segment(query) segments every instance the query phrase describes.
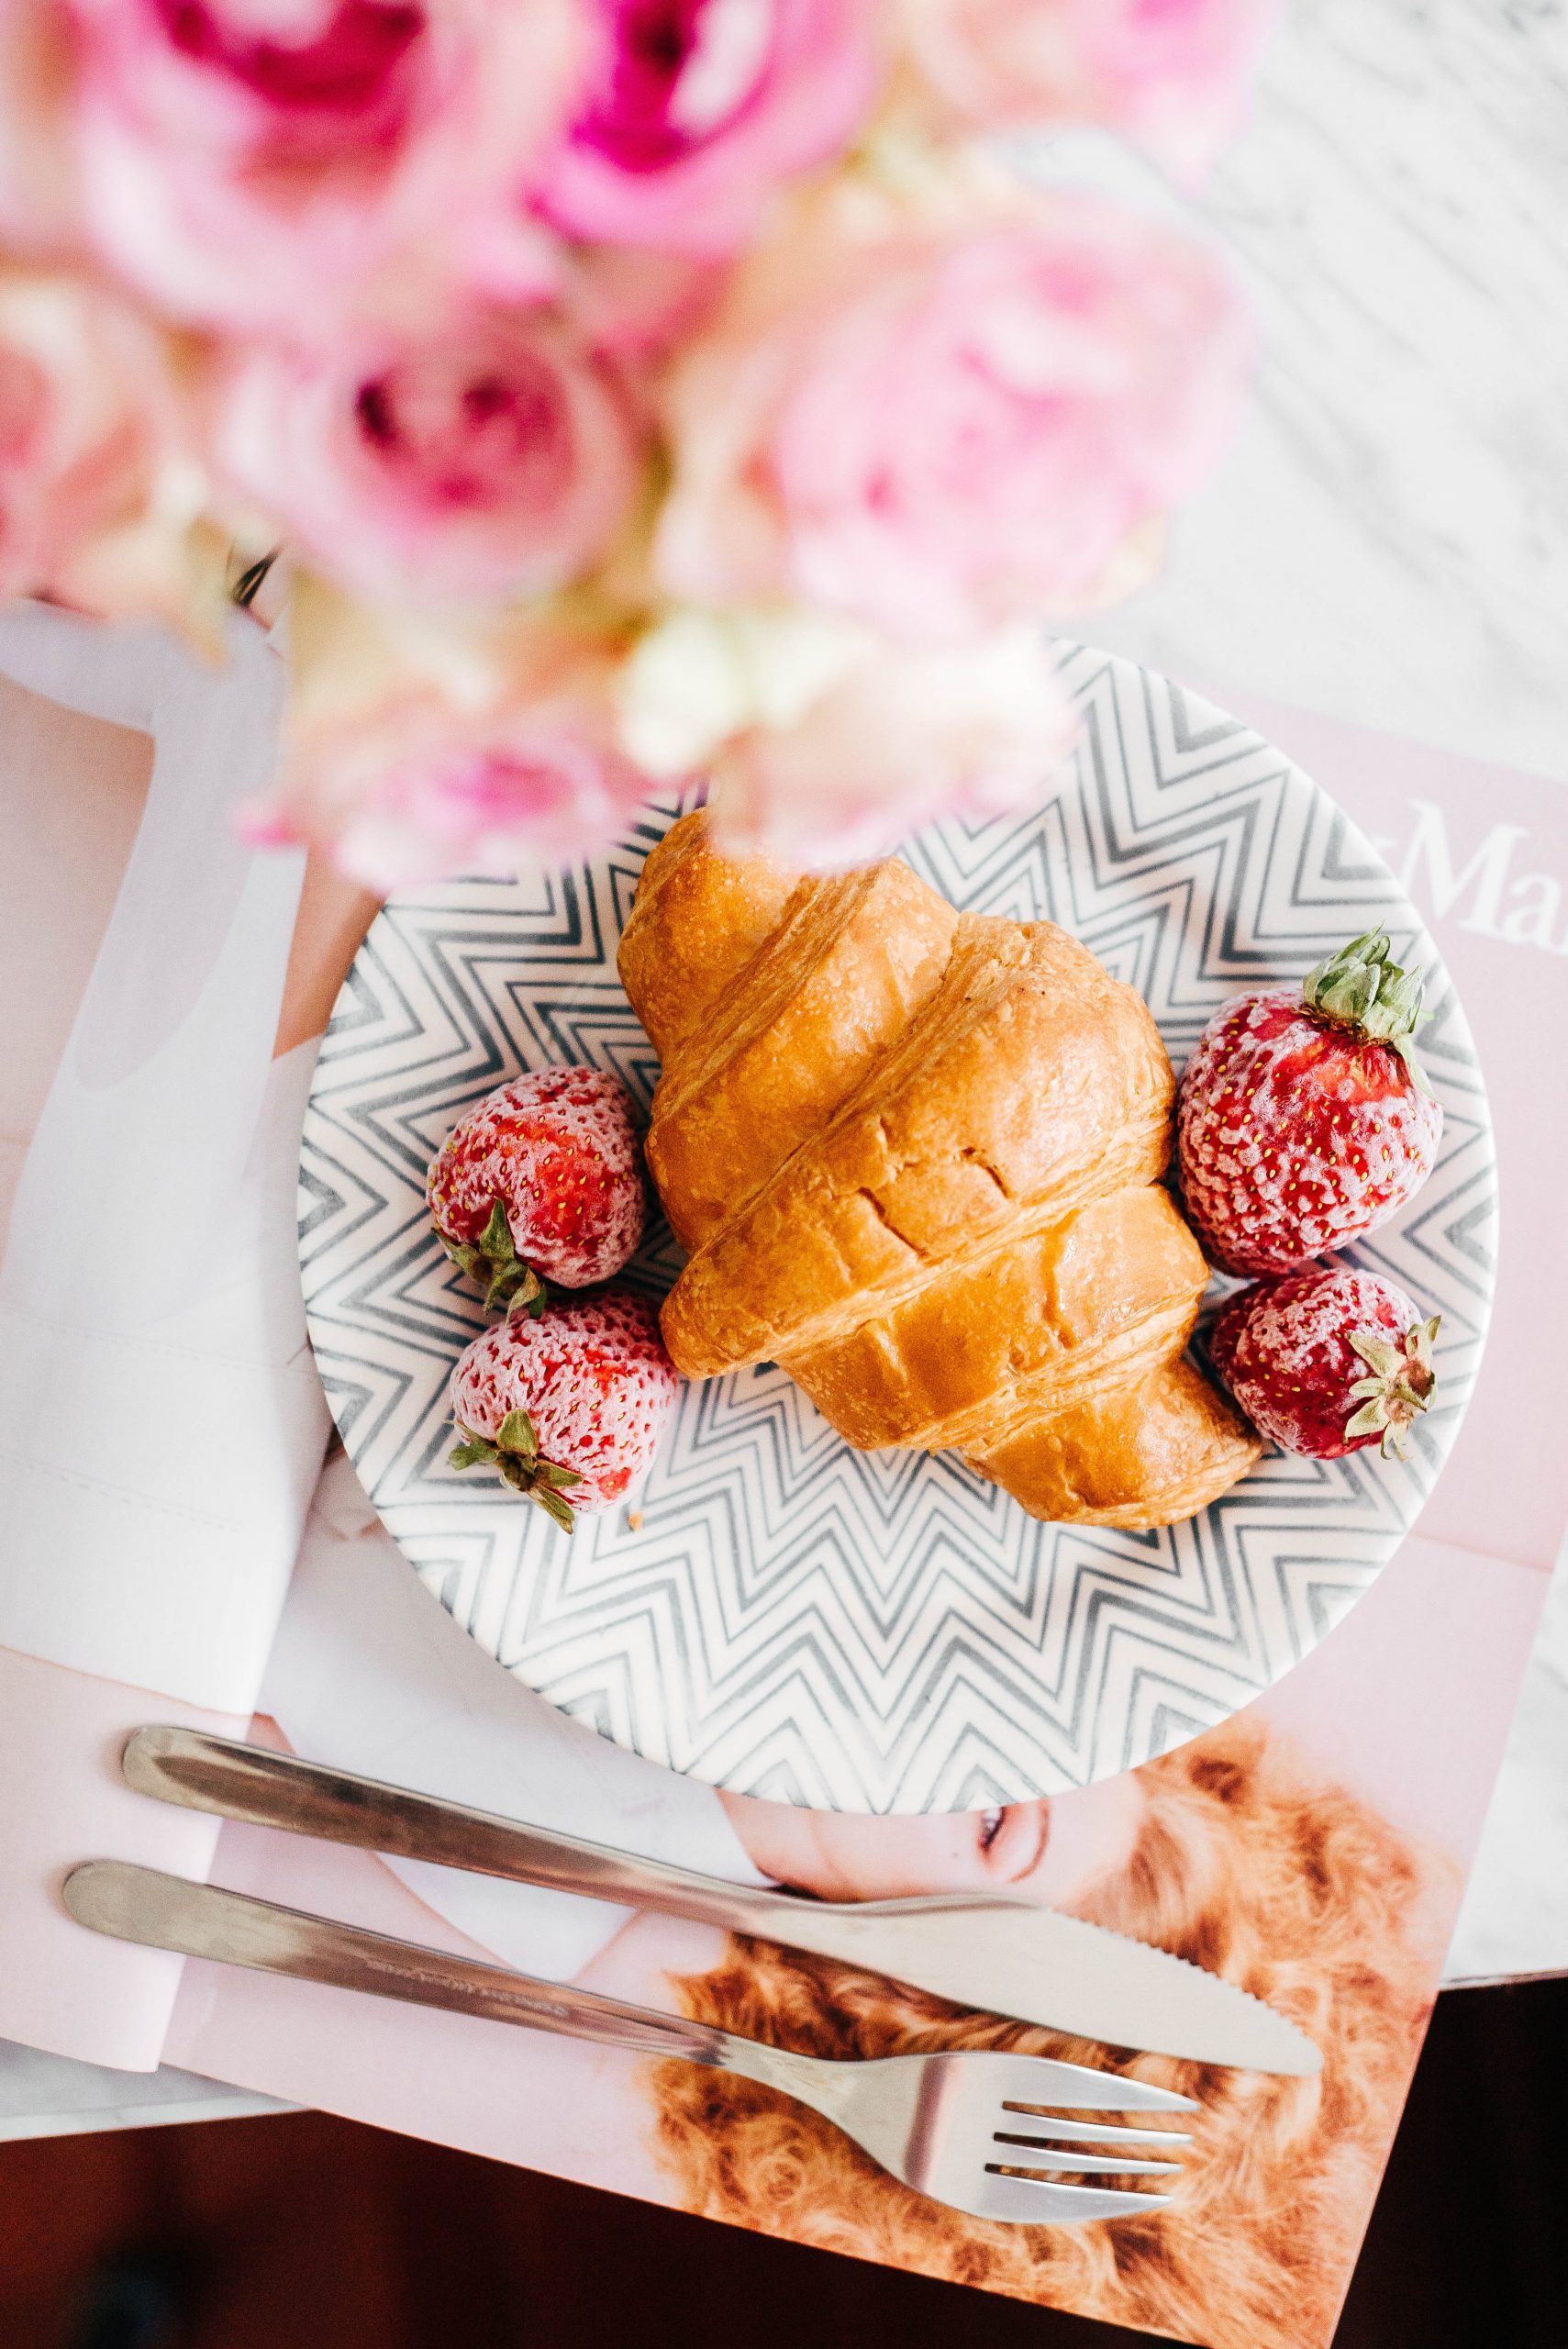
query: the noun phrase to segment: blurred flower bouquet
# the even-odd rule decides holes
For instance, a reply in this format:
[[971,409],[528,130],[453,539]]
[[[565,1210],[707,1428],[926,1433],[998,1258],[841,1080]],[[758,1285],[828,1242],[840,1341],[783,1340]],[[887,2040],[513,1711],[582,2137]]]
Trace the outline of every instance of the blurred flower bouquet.
[[257,837],[312,840],[372,885],[569,859],[609,838],[656,778],[706,776],[729,839],[818,864],[868,856],[937,812],[986,813],[1037,795],[1066,737],[1040,623],[1097,608],[1151,574],[1166,512],[1198,483],[1228,434],[1246,362],[1246,321],[1224,266],[1184,232],[1008,168],[1006,132],[1088,119],[1143,143],[1177,179],[1195,176],[1229,128],[1269,12],[1264,0],[0,0],[0,591],[165,616],[219,646],[225,596],[281,546],[290,571],[291,729],[274,799],[251,812]]

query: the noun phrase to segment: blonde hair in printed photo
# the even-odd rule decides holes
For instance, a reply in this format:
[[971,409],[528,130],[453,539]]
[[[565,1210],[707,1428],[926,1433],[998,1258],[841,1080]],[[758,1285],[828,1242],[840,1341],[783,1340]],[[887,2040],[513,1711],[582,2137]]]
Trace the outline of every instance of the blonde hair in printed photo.
[[[769,2091],[684,2064],[656,2067],[654,2147],[684,2208],[786,2238],[1222,2349],[1313,2349],[1328,2342],[1423,2033],[1457,1879],[1451,1862],[1412,1842],[1350,1790],[1313,1773],[1291,1746],[1240,1719],[1140,1770],[1146,1814],[1129,1864],[1082,1898],[1079,1914],[1173,1952],[1262,1997],[1315,2037],[1326,2059],[1318,2078],[1284,2078],[1147,2056],[1109,2058],[1110,2066],[1196,2097],[1193,2145],[1169,2206],[1145,2219],[1077,2228],[1008,2227],[960,2217],[896,2184],[826,2123]],[[1007,2046],[1106,2068],[1106,2049],[1036,2029],[971,2015],[828,1962],[733,1939],[719,1967],[679,1984],[685,2012],[757,2038],[849,2059],[929,2047]]]

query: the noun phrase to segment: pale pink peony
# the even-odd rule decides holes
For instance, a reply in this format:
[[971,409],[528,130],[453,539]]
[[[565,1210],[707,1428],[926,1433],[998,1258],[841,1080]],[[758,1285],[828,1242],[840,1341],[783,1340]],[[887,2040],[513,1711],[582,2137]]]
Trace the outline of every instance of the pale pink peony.
[[0,596],[41,595],[107,614],[145,607],[183,618],[185,540],[199,507],[203,483],[180,451],[176,402],[161,344],[153,330],[115,293],[64,273],[0,270]]
[[803,614],[673,614],[639,646],[618,683],[622,740],[634,758],[661,779],[705,771],[712,780],[716,821],[724,839],[736,850],[763,849],[786,863],[826,870],[882,856],[919,826],[942,816],[975,822],[1041,802],[1076,730],[1042,636],[1025,626],[959,648],[908,650],[858,628]]
[[991,128],[1073,120],[1103,123],[1140,141],[1181,181],[1196,179],[1236,128],[1258,57],[1279,15],[1279,0],[902,0],[904,28],[925,77],[945,106],[965,123]]
[[552,281],[549,240],[518,228],[511,194],[541,149],[556,141],[576,104],[589,50],[576,0],[2,0],[8,19],[0,44],[0,144],[26,138],[28,150],[10,184],[0,171],[0,201],[13,222],[32,206],[41,228],[59,217],[58,156],[70,156],[81,232],[107,262],[172,315],[228,328],[333,327],[346,300],[392,301],[411,271],[447,268],[472,247],[486,280],[531,294]]
[[1251,337],[1229,272],[1194,239],[1096,200],[1040,192],[958,224],[865,235],[827,217],[743,262],[727,305],[674,370],[667,404],[676,469],[655,545],[657,573],[670,594],[698,604],[803,597],[908,640],[942,640],[984,632],[1019,615],[1084,610],[1124,586],[1129,551],[1207,473],[1227,440],[1239,406]]
[[931,654],[889,650],[858,668],[788,729],[753,728],[733,740],[713,763],[716,818],[721,837],[740,850],[761,848],[785,863],[818,870],[854,866],[884,856],[923,825],[941,818],[976,823],[1043,803],[1073,736],[1075,721],[1051,679],[1043,643]]
[[706,256],[733,253],[752,236],[768,197],[784,184],[844,150],[869,108],[880,75],[882,0],[594,0],[605,39],[587,98],[562,147],[549,157],[534,183],[540,209],[574,237]]
[[409,622],[344,601],[307,578],[297,584],[292,622],[296,678],[286,754],[275,795],[247,810],[246,833],[256,841],[305,841],[328,852],[341,870],[380,892],[458,873],[507,874],[561,866],[596,852],[616,835],[650,787],[617,741],[612,697],[614,648],[562,621],[550,606],[474,624]]
[[216,392],[213,462],[232,487],[264,511],[328,576],[366,594],[427,600],[502,598],[550,591],[583,572],[614,538],[639,481],[640,431],[622,387],[556,314],[542,309],[450,317],[410,340],[386,335],[347,337],[329,353],[308,345],[261,344],[233,355]]
[[432,740],[426,750],[401,747],[377,782],[344,813],[332,852],[339,869],[383,894],[415,882],[462,874],[510,874],[572,864],[606,846],[646,795],[647,782],[622,760],[592,745],[576,727],[545,709],[529,709],[475,731],[475,739]]
[[458,712],[433,696],[400,696],[334,739],[312,744],[294,763],[281,800],[248,811],[246,833],[258,842],[305,840],[327,850],[340,871],[382,894],[425,881],[465,874],[507,875],[570,864],[597,852],[613,839],[648,792],[648,782],[606,739],[602,722],[572,700],[527,703],[476,716]]

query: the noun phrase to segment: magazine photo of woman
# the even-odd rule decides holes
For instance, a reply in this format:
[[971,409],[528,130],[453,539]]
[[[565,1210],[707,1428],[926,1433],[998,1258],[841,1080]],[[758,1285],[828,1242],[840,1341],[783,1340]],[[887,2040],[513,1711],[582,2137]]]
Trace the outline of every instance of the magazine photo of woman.
[[[993,1885],[1164,1948],[1262,1998],[1314,2037],[1325,2057],[1318,2078],[1284,2078],[1143,2056],[1113,2065],[1198,2099],[1191,2146],[1167,2207],[1143,2219],[1081,2229],[997,2225],[956,2216],[892,2181],[836,2131],[769,2091],[686,2065],[664,2064],[653,2074],[657,2152],[684,2208],[809,2243],[1224,2349],[1281,2349],[1328,2339],[1429,2015],[1451,1898],[1451,1868],[1261,1724],[1241,1718],[1145,1767],[1060,1801],[921,1821],[859,1820],[731,1800],[728,1811],[754,1862],[803,1890],[838,1898]],[[684,2012],[738,2032],[843,2059],[941,2047],[1006,2046],[1105,2068],[1106,2049],[953,2009],[828,1961],[732,1940],[718,1965],[677,1985]]]

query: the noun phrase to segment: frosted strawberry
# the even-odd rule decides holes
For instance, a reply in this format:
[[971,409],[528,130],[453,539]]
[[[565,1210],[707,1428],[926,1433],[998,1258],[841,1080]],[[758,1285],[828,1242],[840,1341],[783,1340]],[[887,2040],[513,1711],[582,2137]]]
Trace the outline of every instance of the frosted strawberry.
[[484,1286],[488,1307],[542,1308],[546,1282],[574,1289],[609,1278],[626,1264],[642,1235],[646,1198],[628,1097],[615,1078],[584,1067],[553,1067],[528,1073],[496,1088],[465,1113],[447,1137],[429,1169],[426,1192],[436,1231],[453,1262]]
[[1182,1079],[1176,1123],[1181,1181],[1189,1215],[1214,1262],[1242,1275],[1283,1272],[1338,1249],[1386,1222],[1423,1185],[1435,1162],[1443,1119],[1414,1055],[1412,1039],[1421,1015],[1422,975],[1392,963],[1387,935],[1366,933],[1313,968],[1300,987],[1242,996],[1223,1006],[1203,1032]]
[[1214,1368],[1259,1431],[1295,1453],[1330,1459],[1378,1442],[1385,1455],[1404,1456],[1406,1434],[1418,1415],[1429,1408],[1436,1385],[1432,1353],[1440,1318],[1423,1319],[1413,1301],[1394,1285],[1356,1268],[1317,1267],[1244,1289],[1228,1304],[1214,1330],[1209,1349]]
[[649,1465],[680,1383],[650,1307],[631,1290],[617,1286],[591,1297],[554,1303],[539,1319],[515,1314],[485,1330],[462,1354],[451,1372],[448,1394],[461,1441],[448,1456],[453,1468],[491,1465],[515,1491],[537,1500],[563,1530],[573,1531],[575,1513],[604,1509],[620,1499]]

